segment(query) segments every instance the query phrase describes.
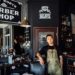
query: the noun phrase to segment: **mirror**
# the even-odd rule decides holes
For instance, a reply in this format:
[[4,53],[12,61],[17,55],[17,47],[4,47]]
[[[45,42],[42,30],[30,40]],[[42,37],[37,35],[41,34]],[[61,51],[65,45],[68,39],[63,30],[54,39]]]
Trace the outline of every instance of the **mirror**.
[[[32,50],[31,49],[31,35],[30,31],[31,33],[31,28],[29,27],[21,27],[17,25],[11,25],[7,24],[9,25],[4,24],[0,24],[0,53],[4,55],[8,55],[9,53],[9,49],[11,48],[15,50],[15,54],[18,55],[22,55],[22,54],[26,55],[31,54]],[[17,43],[17,44],[16,45],[16,43]]]
[[[20,44],[20,47],[19,47],[19,44],[17,49],[17,45],[15,44],[14,45],[16,45],[16,47],[14,47],[16,51],[16,49],[20,51],[17,51],[18,53],[15,54],[20,54],[20,53],[23,54],[24,53],[25,55],[29,53],[29,51],[28,50],[30,50],[30,47],[31,45],[30,44],[32,43],[30,41],[31,41],[31,38],[30,37],[31,37],[31,34],[30,34],[30,27],[26,28],[27,27],[13,26],[13,29],[14,31],[13,32],[14,32],[14,43],[16,43],[17,40],[17,43],[19,43]],[[20,48],[21,47],[21,48]]]

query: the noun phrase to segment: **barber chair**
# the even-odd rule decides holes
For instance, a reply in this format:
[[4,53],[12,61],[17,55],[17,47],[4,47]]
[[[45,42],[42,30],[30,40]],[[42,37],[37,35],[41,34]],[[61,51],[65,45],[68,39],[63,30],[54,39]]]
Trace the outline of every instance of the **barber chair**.
[[42,65],[37,62],[32,63],[30,64],[31,68],[30,70],[32,74],[33,73],[35,75],[44,75],[45,65]]

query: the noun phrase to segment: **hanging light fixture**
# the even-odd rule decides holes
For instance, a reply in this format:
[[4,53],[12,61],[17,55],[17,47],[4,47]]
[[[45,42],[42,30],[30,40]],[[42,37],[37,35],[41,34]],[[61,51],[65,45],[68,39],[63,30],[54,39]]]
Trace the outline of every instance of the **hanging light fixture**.
[[31,27],[29,23],[29,22],[25,16],[24,18],[20,23],[21,28],[22,27],[27,27],[25,28]]

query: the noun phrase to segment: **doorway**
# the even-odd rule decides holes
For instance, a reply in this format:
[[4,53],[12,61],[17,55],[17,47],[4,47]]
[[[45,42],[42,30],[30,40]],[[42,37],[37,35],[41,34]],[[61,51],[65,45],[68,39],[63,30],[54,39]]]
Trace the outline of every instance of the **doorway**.
[[0,39],[1,37],[0,43],[1,47],[0,50],[1,48],[1,52],[3,55],[7,55],[8,53],[8,49],[13,47],[12,42],[12,25],[4,24],[0,24],[0,28],[1,32],[0,32],[1,34]]

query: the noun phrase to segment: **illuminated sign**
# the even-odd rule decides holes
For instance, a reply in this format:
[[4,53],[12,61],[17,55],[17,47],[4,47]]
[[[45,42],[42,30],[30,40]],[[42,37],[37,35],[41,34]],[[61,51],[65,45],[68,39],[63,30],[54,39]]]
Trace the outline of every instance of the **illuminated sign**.
[[7,1],[9,0],[3,0],[2,2],[1,0],[0,7],[0,20],[3,21],[17,22],[21,20],[21,3],[13,1],[14,0],[9,1],[11,0]]
[[39,11],[39,19],[51,19],[51,12],[48,6],[41,6],[41,9]]

